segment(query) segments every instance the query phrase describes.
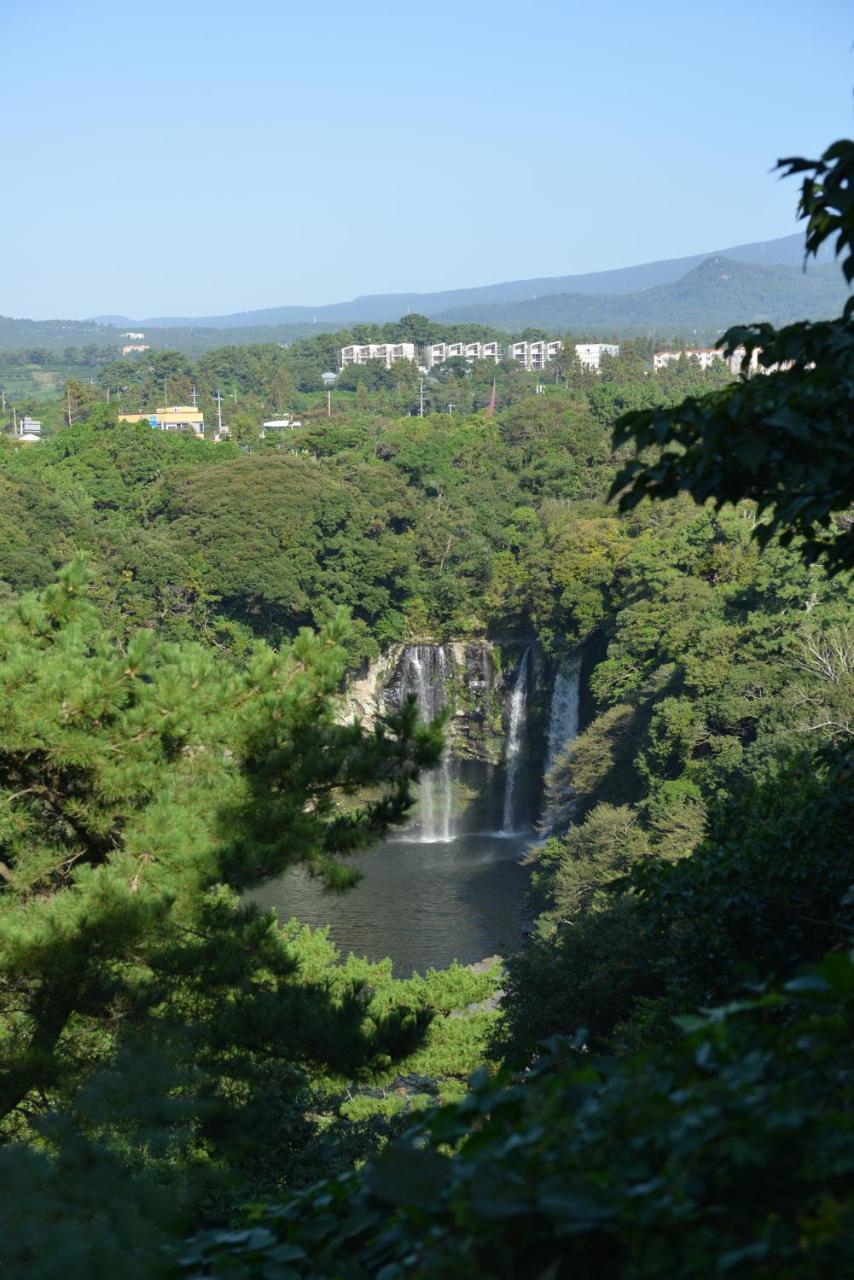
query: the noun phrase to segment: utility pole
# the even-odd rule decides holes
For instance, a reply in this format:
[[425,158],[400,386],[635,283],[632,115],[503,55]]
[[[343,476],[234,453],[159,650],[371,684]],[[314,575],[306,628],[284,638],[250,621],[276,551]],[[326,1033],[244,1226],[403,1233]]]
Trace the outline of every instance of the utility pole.
[[453,403],[449,403],[447,407],[449,415],[452,415],[454,410],[455,406]]
[[16,409],[13,404],[13,432],[16,437],[18,434]]
[[221,406],[223,398],[218,390],[213,398],[217,405],[218,423],[218,434],[221,438],[222,430],[222,423]]
[[419,416],[423,418],[424,414],[424,389],[423,378],[419,382]]
[[68,426],[70,427],[72,424],[71,403],[70,398],[70,390],[71,389],[67,388],[67,414]]
[[331,390],[327,390],[327,417],[331,417]]
[[194,410],[197,406],[197,394],[195,385],[193,385],[192,390],[192,403]]

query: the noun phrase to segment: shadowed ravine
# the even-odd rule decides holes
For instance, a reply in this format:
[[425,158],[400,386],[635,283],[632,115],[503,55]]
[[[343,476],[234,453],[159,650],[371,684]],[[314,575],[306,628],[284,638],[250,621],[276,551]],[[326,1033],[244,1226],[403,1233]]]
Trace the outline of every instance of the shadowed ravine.
[[[491,954],[507,954],[519,945],[528,920],[526,898],[528,871],[519,862],[525,851],[540,838],[533,822],[541,789],[529,766],[526,740],[530,655],[525,649],[506,690],[504,767],[475,760],[454,759],[449,751],[438,766],[423,777],[413,823],[358,858],[362,881],[344,896],[329,895],[301,869],[293,870],[254,894],[255,900],[275,908],[281,919],[296,918],[312,926],[329,926],[331,937],[345,955],[350,952],[375,960],[391,957],[397,975],[449,965],[454,960],[469,964]],[[422,718],[431,719],[446,706],[449,660],[444,646],[419,644],[406,651],[401,662],[405,693],[415,695]],[[573,659],[555,678],[548,735],[549,758],[578,733],[579,663]]]

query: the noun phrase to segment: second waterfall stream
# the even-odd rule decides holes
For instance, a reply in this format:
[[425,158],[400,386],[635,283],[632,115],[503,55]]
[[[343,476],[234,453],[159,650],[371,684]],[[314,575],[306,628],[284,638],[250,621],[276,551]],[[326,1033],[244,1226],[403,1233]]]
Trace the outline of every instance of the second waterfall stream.
[[527,716],[529,649],[525,649],[520,661],[509,705],[508,728],[506,747],[506,772],[501,835],[515,834],[519,817],[518,783],[524,740],[524,733]]
[[[445,647],[432,645],[415,645],[407,651],[404,678],[404,694],[415,694],[420,718],[425,724],[434,719],[447,705],[448,662]],[[451,761],[446,747],[438,766],[422,774],[419,786],[419,816],[420,840],[426,843],[451,842],[454,838],[453,790]]]

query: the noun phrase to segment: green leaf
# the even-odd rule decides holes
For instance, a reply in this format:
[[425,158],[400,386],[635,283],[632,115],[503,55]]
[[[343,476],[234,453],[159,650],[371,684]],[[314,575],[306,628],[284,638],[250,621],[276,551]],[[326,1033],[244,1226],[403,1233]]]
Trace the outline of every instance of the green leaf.
[[377,1198],[391,1204],[410,1204],[422,1206],[430,1205],[439,1196],[449,1183],[451,1172],[448,1160],[430,1149],[423,1149],[398,1142],[388,1147],[370,1166],[366,1179],[369,1190]]

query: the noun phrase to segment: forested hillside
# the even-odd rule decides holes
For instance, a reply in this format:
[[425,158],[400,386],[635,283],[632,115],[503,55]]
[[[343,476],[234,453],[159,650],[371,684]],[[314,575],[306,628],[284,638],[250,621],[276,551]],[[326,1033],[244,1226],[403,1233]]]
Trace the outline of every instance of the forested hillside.
[[689,332],[714,341],[723,330],[750,317],[778,325],[801,317],[822,318],[835,314],[843,305],[847,291],[835,265],[814,267],[807,273],[795,266],[749,264],[722,257],[710,257],[673,282],[622,295],[589,296],[579,293],[561,293],[510,303],[476,304],[447,310],[440,317],[452,322],[482,323],[513,331],[535,326],[551,332],[570,329],[601,333]]
[[[753,379],[682,360],[653,377],[644,342],[629,342],[595,374],[566,355],[546,381],[515,366],[449,364],[430,387],[423,416],[413,413],[415,369],[348,370],[328,403],[316,384],[341,336],[212,351],[194,361],[173,351],[103,366],[92,383],[73,380],[43,442],[0,441],[0,1107],[3,1263],[9,1276],[349,1280],[702,1276],[825,1278],[853,1265],[852,998],[851,732],[854,689],[852,621],[852,303],[836,321],[734,329],[726,345],[761,349]],[[441,760],[444,722],[420,723],[414,698],[370,723],[343,715],[343,693],[368,662],[410,641],[513,637],[551,669],[580,658],[585,684],[582,732],[550,764],[544,827],[528,852],[533,929],[518,953],[496,964],[393,978],[390,965],[340,957],[325,936],[259,909],[251,891],[297,865],[340,894],[358,878],[359,854],[409,815],[418,774]],[[854,276],[849,185],[854,144],[839,144],[807,170],[801,208],[812,252],[838,232],[846,280]],[[176,401],[196,392],[209,417],[224,392],[232,439],[215,443],[118,421],[118,408],[147,410],[165,385]],[[262,414],[300,410],[301,426],[260,435]],[[429,341],[432,321],[412,315],[394,329]]]

